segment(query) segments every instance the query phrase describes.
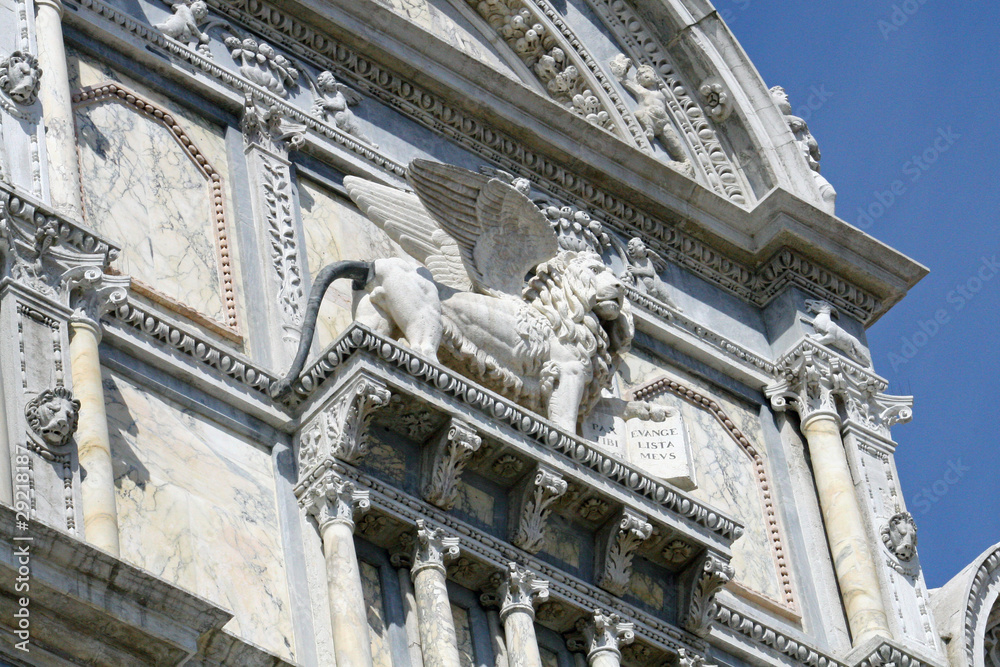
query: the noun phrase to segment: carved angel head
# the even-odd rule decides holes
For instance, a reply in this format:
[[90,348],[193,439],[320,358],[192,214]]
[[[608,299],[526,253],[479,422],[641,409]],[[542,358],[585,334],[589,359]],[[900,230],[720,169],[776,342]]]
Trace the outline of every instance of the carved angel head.
[[636,71],[636,82],[640,85],[647,88],[655,88],[659,84],[655,69],[651,66],[647,64],[643,64],[638,67]]
[[628,242],[627,250],[629,258],[633,260],[641,260],[647,257],[648,251],[645,244],[641,238],[635,237]]
[[45,390],[29,401],[24,411],[31,431],[50,447],[59,447],[66,444],[76,429],[80,402],[74,399],[70,390],[62,386],[58,386],[53,389]]
[[792,115],[792,110],[788,95],[782,86],[774,86],[769,91],[773,101],[774,101],[780,111],[785,115]]
[[193,18],[198,22],[203,21],[208,15],[208,7],[204,0],[195,0],[190,7]]
[[15,101],[24,105],[33,104],[36,99],[40,86],[42,71],[36,58],[32,54],[20,51],[13,51],[0,65],[0,88]]

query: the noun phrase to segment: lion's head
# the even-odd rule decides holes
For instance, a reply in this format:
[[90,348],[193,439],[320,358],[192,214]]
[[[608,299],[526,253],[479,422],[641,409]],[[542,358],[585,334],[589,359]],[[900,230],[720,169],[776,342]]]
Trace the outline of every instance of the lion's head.
[[581,360],[587,360],[592,364],[593,376],[581,403],[580,416],[585,416],[600,397],[601,389],[609,385],[611,377],[625,352],[630,348],[634,330],[632,314],[622,283],[604,263],[600,256],[591,252],[562,251],[554,258],[539,265],[523,291],[523,298],[547,319],[560,342],[576,350]]
[[883,530],[883,540],[889,550],[893,552],[899,560],[906,562],[912,560],[916,553],[917,539],[917,529],[911,513],[906,512],[899,512],[890,518],[888,524]]
[[29,427],[34,434],[50,447],[61,447],[67,443],[75,430],[77,425],[80,402],[74,399],[70,390],[62,386],[58,386],[53,389],[45,390],[30,400],[25,407],[25,414]]
[[20,51],[14,51],[4,60],[0,64],[0,88],[15,101],[24,105],[29,105],[34,103],[40,87],[42,72],[36,57],[29,53]]

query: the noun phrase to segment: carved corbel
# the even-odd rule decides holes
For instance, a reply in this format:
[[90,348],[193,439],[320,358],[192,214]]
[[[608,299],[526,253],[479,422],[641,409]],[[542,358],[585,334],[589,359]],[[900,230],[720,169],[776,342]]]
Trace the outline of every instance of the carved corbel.
[[130,281],[128,276],[105,274],[101,268],[96,266],[79,266],[70,269],[63,274],[61,280],[62,287],[67,300],[74,312],[71,321],[89,324],[100,335],[99,321],[103,315],[126,303]]
[[707,636],[712,620],[712,608],[715,595],[721,588],[731,580],[735,573],[734,568],[722,556],[707,550],[683,575],[682,586],[680,617],[683,627],[694,634],[702,637]]
[[652,533],[652,526],[643,515],[634,512],[625,507],[620,514],[600,532],[598,544],[598,585],[614,595],[623,595],[629,588],[633,558],[636,550]]
[[618,614],[605,612],[599,609],[595,609],[592,615],[580,619],[575,626],[579,635],[570,638],[567,643],[567,647],[572,651],[580,651],[585,652],[590,664],[596,664],[597,659],[601,654],[608,653],[612,654],[616,660],[620,660],[622,647],[633,642],[635,637],[633,623],[623,622]]
[[546,522],[551,512],[550,507],[555,500],[566,492],[568,485],[559,473],[539,464],[533,473],[513,490],[510,505],[512,509],[511,516],[516,518],[511,527],[510,538],[513,544],[530,553],[536,553],[544,546]]
[[355,463],[367,452],[369,445],[368,429],[374,411],[388,405],[391,395],[385,384],[366,375],[360,375],[340,389],[326,404],[315,418],[301,430],[298,440],[298,457],[300,478],[306,478],[310,472],[319,467],[332,465],[335,458],[350,463]]
[[454,418],[438,434],[432,443],[425,447],[424,454],[422,493],[425,500],[447,511],[453,508],[458,492],[457,483],[460,476],[470,458],[480,447],[482,440],[472,427],[460,420]]
[[412,566],[411,571],[414,576],[420,571],[427,568],[434,568],[445,574],[445,563],[458,557],[460,552],[458,537],[447,535],[445,529],[428,527],[423,519],[419,519],[416,524],[417,528],[412,557]]
[[314,483],[306,488],[299,496],[299,503],[316,521],[321,533],[328,524],[340,523],[349,527],[353,533],[355,517],[364,513],[370,508],[369,491],[357,488],[353,481],[344,479],[334,471],[330,470]]

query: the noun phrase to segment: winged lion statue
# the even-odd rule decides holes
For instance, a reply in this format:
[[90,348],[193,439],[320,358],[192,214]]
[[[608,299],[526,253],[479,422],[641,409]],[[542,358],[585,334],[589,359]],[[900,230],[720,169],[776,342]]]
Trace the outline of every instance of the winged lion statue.
[[622,284],[596,253],[561,250],[549,221],[521,189],[501,178],[419,158],[411,162],[406,173],[413,193],[356,177],[345,177],[345,188],[363,213],[395,240],[419,265],[406,258],[386,258],[368,262],[336,262],[320,272],[311,291],[298,353],[287,376],[271,392],[278,397],[288,392],[304,366],[314,332],[319,305],[328,286],[339,277],[354,280],[356,320],[383,335],[400,339],[416,352],[452,368],[572,432],[600,399],[635,334],[633,320]]

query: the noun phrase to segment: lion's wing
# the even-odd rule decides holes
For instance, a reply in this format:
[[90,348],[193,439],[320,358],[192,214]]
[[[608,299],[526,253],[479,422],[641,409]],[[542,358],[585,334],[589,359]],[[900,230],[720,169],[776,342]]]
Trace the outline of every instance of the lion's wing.
[[407,177],[424,206],[442,228],[455,239],[469,276],[479,291],[490,293],[500,292],[520,297],[526,274],[538,264],[555,256],[558,251],[557,237],[545,217],[531,201],[511,186],[501,180],[458,167],[425,160],[413,160],[408,167]]
[[351,198],[363,213],[402,247],[404,251],[428,268],[434,279],[443,284],[464,291],[471,289],[472,283],[460,254],[459,246],[455,239],[439,227],[431,217],[417,196],[399,189],[356,177],[349,176],[344,178],[344,184]]

